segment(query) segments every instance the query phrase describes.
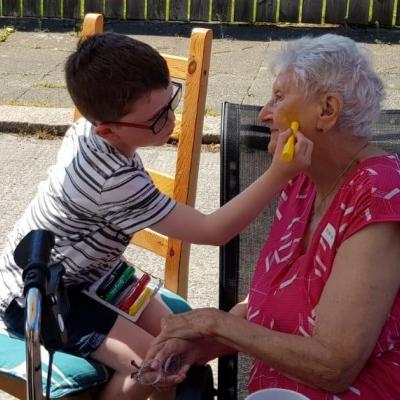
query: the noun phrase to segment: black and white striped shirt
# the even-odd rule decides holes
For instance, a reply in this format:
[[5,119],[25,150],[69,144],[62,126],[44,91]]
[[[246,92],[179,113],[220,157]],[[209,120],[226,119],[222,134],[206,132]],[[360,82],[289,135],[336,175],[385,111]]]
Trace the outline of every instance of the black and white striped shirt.
[[5,248],[0,258],[0,313],[3,313],[13,298],[22,296],[23,283],[21,277],[21,270],[14,262],[13,255],[15,247],[28,232],[34,229],[47,229],[55,234],[55,245],[51,260],[61,260],[66,270],[65,281],[68,286],[85,282],[93,282],[116,264],[125,250],[135,232],[155,224],[164,218],[174,207],[176,203],[168,197],[158,191],[142,164],[140,157],[136,153],[130,160],[96,135],[93,125],[81,118],[67,132],[60,148],[55,165],[50,168],[47,180],[39,184],[37,194],[15,226],[13,231],[9,234]]

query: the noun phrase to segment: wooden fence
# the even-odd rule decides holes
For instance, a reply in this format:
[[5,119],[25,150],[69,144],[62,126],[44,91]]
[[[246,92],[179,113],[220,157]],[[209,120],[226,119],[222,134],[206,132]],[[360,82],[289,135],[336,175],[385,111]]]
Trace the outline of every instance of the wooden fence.
[[0,15],[4,17],[32,17],[80,19],[87,12],[101,12],[109,19],[179,21],[195,21],[241,23],[272,23],[281,22],[322,24],[326,23],[337,24],[349,23],[365,25],[371,24],[379,26],[400,26],[400,0],[0,0]]

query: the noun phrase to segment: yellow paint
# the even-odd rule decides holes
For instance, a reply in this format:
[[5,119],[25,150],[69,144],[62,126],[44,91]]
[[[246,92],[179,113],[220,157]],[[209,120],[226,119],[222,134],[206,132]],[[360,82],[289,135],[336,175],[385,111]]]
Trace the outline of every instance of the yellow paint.
[[294,134],[298,131],[299,125],[300,124],[296,121],[292,121],[290,125],[290,127],[293,133],[289,138],[286,143],[283,149],[281,156],[281,160],[284,161],[290,161],[293,159],[294,153],[295,140],[295,136]]

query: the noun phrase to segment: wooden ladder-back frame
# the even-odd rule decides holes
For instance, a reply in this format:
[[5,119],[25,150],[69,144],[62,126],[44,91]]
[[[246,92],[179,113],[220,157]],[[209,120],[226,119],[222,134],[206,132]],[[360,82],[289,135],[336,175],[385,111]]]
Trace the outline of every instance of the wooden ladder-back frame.
[[[179,202],[194,207],[196,194],[205,107],[211,51],[212,35],[212,29],[194,28],[191,35],[188,58],[162,54],[168,65],[171,78],[185,81],[185,91],[183,102],[181,121],[177,121],[174,136],[178,138],[178,146],[175,176],[171,177],[164,173],[149,169],[148,171],[159,190]],[[187,297],[189,265],[190,244],[161,235],[149,229],[135,233],[132,243],[151,251],[165,258],[165,286],[185,298]],[[83,37],[103,31],[103,17],[99,14],[87,14],[84,20],[82,33]],[[79,117],[80,113],[76,109],[75,120]]]

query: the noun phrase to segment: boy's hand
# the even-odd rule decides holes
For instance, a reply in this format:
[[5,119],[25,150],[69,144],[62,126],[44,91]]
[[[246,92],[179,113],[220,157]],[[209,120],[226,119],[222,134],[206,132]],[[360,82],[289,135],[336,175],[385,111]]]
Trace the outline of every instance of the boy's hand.
[[281,160],[281,155],[286,142],[293,133],[291,129],[289,129],[280,133],[278,139],[272,162],[270,169],[276,174],[282,177],[283,180],[288,180],[296,176],[300,173],[306,170],[310,166],[313,147],[313,143],[299,131],[294,134],[296,139],[295,143],[295,147],[293,160],[289,161],[285,161]]

